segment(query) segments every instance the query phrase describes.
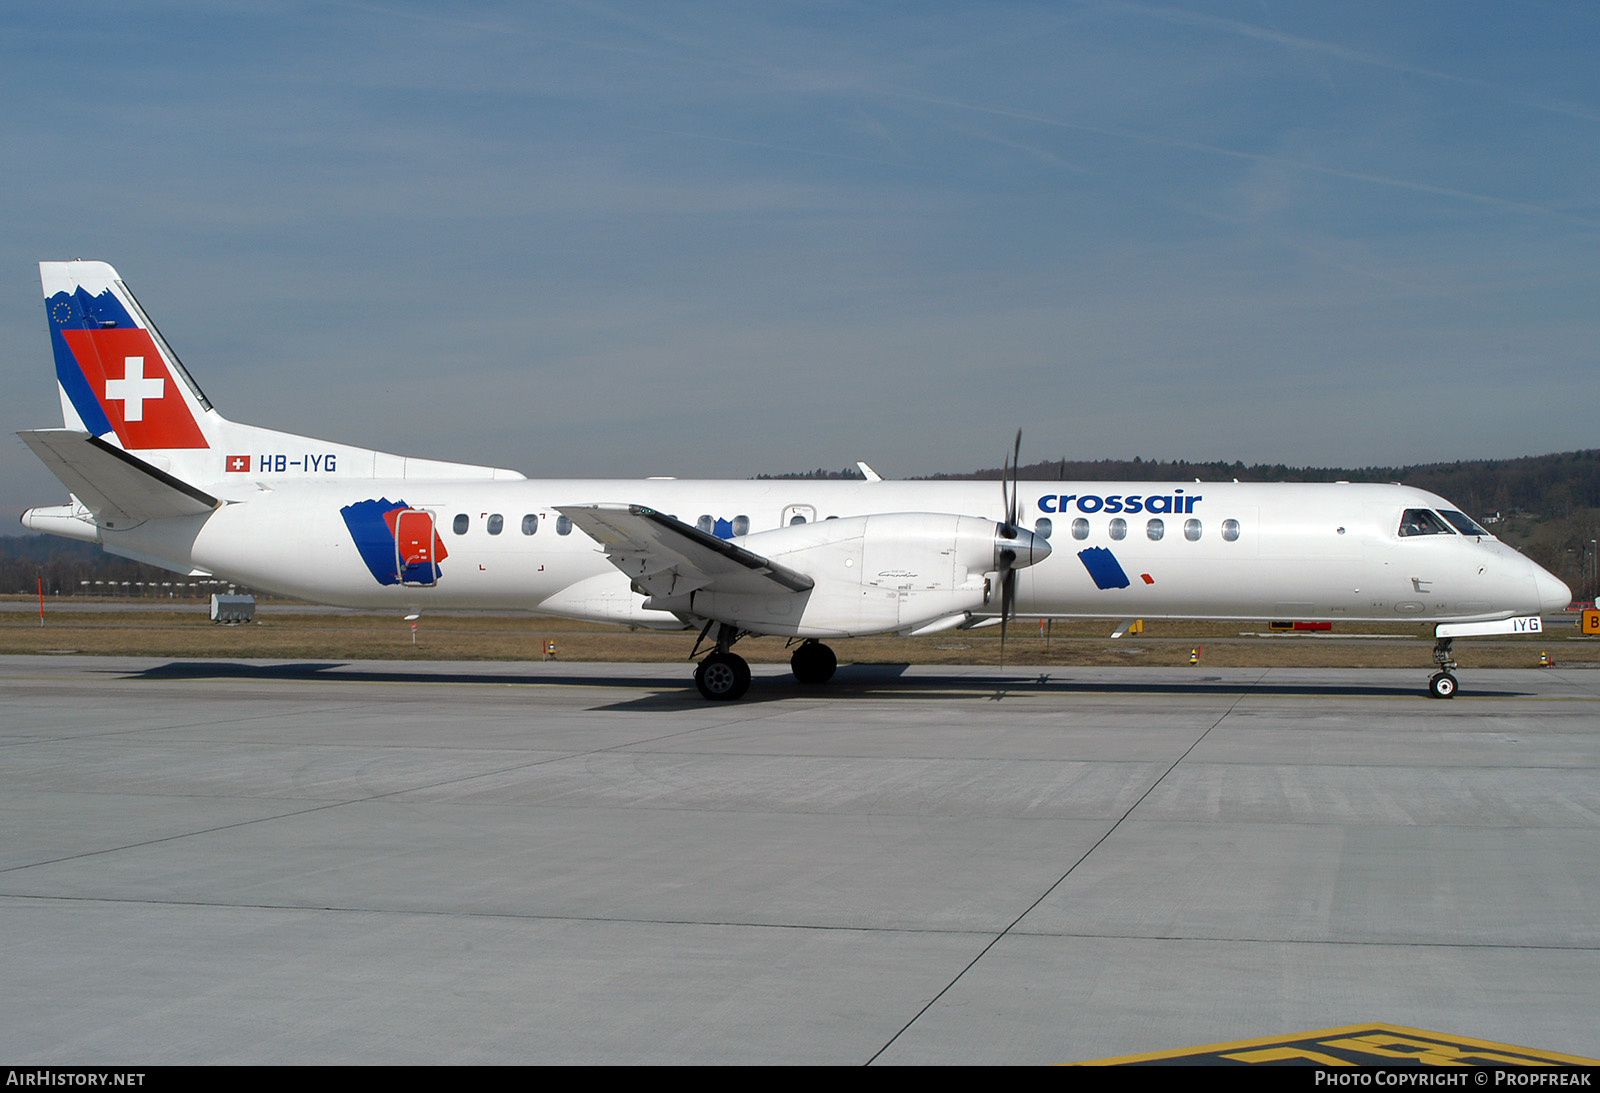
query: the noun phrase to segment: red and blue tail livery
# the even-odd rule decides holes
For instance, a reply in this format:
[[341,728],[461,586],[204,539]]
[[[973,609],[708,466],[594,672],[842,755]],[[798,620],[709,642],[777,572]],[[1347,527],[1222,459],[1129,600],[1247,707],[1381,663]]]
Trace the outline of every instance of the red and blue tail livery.
[[209,445],[162,350],[149,330],[116,293],[114,272],[102,263],[76,263],[75,282],[48,293],[45,302],[59,386],[86,430],[99,437],[113,431],[124,450],[205,448]]

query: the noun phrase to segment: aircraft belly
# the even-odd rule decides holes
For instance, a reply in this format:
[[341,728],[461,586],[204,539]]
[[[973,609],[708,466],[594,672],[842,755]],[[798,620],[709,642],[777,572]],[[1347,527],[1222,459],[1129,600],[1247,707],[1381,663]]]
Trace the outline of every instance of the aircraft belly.
[[542,613],[583,620],[670,629],[681,629],[684,625],[670,612],[646,609],[643,596],[634,592],[626,576],[608,565],[605,570],[565,586],[538,602],[537,609]]
[[196,541],[214,514],[148,521],[126,531],[101,529],[100,542],[109,553],[156,565],[185,574],[197,567],[208,568],[194,560]]

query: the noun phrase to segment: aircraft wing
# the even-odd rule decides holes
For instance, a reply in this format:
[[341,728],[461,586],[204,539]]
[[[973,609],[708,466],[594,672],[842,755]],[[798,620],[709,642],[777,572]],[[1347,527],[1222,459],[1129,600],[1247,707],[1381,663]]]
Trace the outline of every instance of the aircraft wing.
[[219,507],[219,500],[135,456],[84,431],[71,429],[44,429],[17,433],[74,495],[99,518],[135,523],[150,519],[205,514]]
[[599,504],[556,508],[601,545],[609,560],[646,594],[662,598],[707,589],[722,593],[765,593],[806,591],[814,586],[812,578],[642,505]]

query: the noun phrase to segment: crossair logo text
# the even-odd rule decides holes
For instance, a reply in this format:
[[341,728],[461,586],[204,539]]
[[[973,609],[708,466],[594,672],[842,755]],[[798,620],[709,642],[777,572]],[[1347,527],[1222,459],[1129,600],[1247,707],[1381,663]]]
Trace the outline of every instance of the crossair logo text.
[[1185,514],[1194,512],[1195,504],[1203,499],[1203,495],[1185,495],[1183,490],[1177,489],[1171,494],[1149,495],[1132,494],[1122,495],[1046,495],[1039,498],[1037,504],[1040,511],[1046,513],[1066,513],[1072,504],[1081,513],[1120,513]]

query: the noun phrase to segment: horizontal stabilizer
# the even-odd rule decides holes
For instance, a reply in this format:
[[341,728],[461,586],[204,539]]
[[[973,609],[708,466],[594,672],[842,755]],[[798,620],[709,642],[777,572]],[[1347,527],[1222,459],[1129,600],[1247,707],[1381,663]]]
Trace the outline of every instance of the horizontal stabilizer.
[[105,441],[77,429],[26,430],[18,434],[68,489],[103,523],[131,525],[152,519],[206,514],[216,508],[219,500],[141,459]]
[[703,589],[721,593],[802,592],[814,587],[810,577],[644,506],[634,505],[562,506],[556,507],[590,537],[601,543],[609,560],[649,596],[666,597]]

